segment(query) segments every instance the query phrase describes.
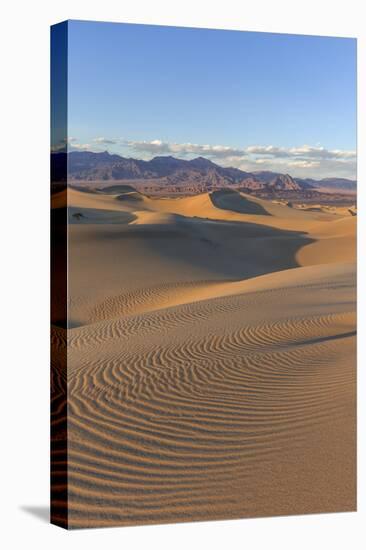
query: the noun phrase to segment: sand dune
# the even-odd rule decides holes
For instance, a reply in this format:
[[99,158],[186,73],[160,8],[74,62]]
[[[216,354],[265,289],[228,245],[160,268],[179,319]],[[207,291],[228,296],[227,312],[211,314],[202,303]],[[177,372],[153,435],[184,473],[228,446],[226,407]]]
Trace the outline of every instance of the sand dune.
[[312,226],[309,233],[314,241],[299,251],[297,258],[300,265],[311,265],[317,263],[352,262],[356,262],[356,217],[346,216],[326,224],[316,224]]
[[[68,341],[69,527],[79,527],[180,521],[355,510],[355,217],[319,212],[306,212],[236,193],[215,193],[177,199],[152,199],[124,188],[110,194],[69,191],[69,320]],[[54,340],[61,349],[65,346],[64,333],[55,326]],[[57,369],[56,383],[64,374]]]

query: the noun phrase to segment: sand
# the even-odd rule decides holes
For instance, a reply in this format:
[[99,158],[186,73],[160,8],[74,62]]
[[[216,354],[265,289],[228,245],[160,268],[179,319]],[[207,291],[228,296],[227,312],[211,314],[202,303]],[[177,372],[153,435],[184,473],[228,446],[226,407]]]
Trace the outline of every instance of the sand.
[[[343,212],[304,211],[234,192],[217,192],[178,199],[154,199],[129,190],[117,195],[69,190],[69,288],[68,373],[68,526],[72,528],[355,510],[355,333],[355,253],[356,217]],[[61,349],[65,349],[65,330],[54,326],[54,340]],[[55,388],[65,374],[55,369]],[[54,208],[61,207],[65,200],[54,200]]]

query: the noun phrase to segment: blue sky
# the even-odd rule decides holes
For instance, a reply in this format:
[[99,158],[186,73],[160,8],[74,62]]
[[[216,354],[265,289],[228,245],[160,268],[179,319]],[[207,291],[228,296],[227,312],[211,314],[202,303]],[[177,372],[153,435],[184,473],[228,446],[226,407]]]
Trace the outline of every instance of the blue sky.
[[150,158],[158,154],[168,154],[188,158],[201,154],[223,165],[232,165],[251,170],[274,169],[300,176],[321,177],[329,175],[355,177],[356,119],[356,41],[352,39],[287,35],[246,32],[71,21],[69,25],[69,125],[70,147],[81,149],[106,150],[140,158]]

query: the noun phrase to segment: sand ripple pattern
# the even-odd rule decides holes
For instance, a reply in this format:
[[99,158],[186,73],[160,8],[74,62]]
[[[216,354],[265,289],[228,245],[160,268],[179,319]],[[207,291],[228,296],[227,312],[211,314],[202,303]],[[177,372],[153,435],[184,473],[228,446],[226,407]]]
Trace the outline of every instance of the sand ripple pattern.
[[[220,297],[166,307],[170,300],[182,287],[167,286],[110,298],[95,308],[91,325],[69,330],[68,380],[68,441],[69,526],[79,527],[180,521],[323,511],[354,507],[352,458],[342,454],[339,446],[354,446],[354,435],[350,429],[354,415],[355,373],[355,329],[353,281],[339,277],[327,284],[321,283]],[[328,500],[327,489],[332,479],[338,497]],[[143,311],[147,303],[153,306],[154,311]],[[341,470],[335,479],[333,467]],[[337,464],[329,452],[337,453]],[[335,301],[333,287],[338,288]],[[62,337],[55,333],[56,342]]]

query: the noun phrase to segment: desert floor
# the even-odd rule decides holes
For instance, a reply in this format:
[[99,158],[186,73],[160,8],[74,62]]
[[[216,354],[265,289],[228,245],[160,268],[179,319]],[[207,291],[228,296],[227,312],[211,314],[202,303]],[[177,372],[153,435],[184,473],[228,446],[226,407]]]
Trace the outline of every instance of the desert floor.
[[[200,520],[355,510],[356,503],[355,400],[356,357],[355,280],[356,218],[345,211],[300,210],[227,190],[177,199],[149,198],[122,184],[113,194],[68,190],[69,234],[68,400],[68,455],[69,527],[83,527]],[[64,344],[63,328],[54,327],[54,337]],[[63,206],[65,197],[54,195],[54,208]]]

